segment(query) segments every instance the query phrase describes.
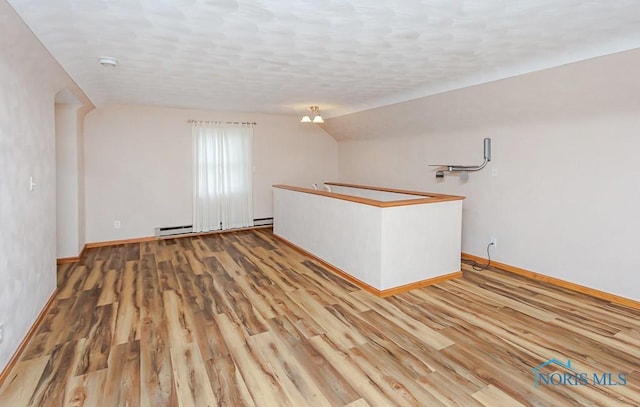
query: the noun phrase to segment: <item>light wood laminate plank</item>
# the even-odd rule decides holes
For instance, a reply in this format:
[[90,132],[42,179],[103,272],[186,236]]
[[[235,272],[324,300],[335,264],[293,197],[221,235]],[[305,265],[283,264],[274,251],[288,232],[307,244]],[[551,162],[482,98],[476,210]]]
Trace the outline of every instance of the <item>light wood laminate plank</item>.
[[[268,229],[128,243],[86,249],[79,262],[59,265],[59,289],[0,389],[0,405],[15,406],[260,406],[387,406],[398,405],[439,406],[581,406],[586,405],[635,406],[640,398],[640,311],[499,270],[475,271],[462,264],[463,277],[383,298],[375,296],[276,239]],[[549,359],[570,360],[579,371],[626,373],[626,386],[534,386],[532,369]]]

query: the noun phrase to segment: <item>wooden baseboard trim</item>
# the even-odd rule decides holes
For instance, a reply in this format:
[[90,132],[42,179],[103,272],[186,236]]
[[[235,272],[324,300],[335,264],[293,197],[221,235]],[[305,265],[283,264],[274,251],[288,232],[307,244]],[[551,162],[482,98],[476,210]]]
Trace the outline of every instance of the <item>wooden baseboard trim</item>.
[[71,257],[59,258],[56,260],[56,264],[58,265],[70,263],[75,263],[80,261],[84,254],[87,249],[87,245],[85,244],[80,252],[81,253],[77,256]]
[[337,275],[370,293],[380,297],[386,297],[402,293],[411,290],[435,284],[455,278],[462,277],[462,272],[460,271],[415,282],[400,286],[382,290],[376,288],[356,278],[337,267],[329,263],[310,252],[282,237],[275,234],[273,236],[300,253],[313,259]]
[[127,239],[109,241],[95,242],[85,244],[85,246],[80,256],[81,259],[86,249],[135,243],[142,243],[151,241],[183,238],[203,236],[217,234],[230,233],[251,230],[267,229],[272,228],[272,225],[264,225],[262,226],[258,226],[243,228],[220,230],[206,232],[188,233],[178,235],[155,237],[157,236],[151,236]]
[[86,251],[88,249],[87,244],[84,244],[84,245],[78,257],[80,258],[78,259],[82,259],[83,258]]
[[58,265],[70,263],[74,263],[79,261],[80,260],[80,256],[77,256],[73,257],[58,258],[55,263]]
[[185,234],[178,235],[172,236],[166,236],[160,237],[157,239],[169,239],[173,238],[194,237],[221,234],[231,233],[252,230],[269,229],[273,227],[273,225],[263,225],[259,226],[256,226],[241,228],[221,230],[217,230],[205,232],[201,232]]
[[437,284],[453,279],[462,277],[463,273],[460,271],[434,277],[416,282],[405,285],[383,290],[380,291],[380,296],[383,297],[391,296],[397,294],[399,294],[411,290],[428,286]]
[[31,338],[34,336],[53,303],[58,290],[56,287],[43,308],[25,336],[9,361],[2,371],[0,373],[0,388],[2,388],[4,382],[8,378],[9,374],[18,362]]
[[159,239],[155,237],[140,237],[136,238],[109,241],[97,242],[88,243],[84,246],[87,249],[111,246],[134,243],[140,243],[152,241]]
[[[531,271],[491,260],[491,266],[501,270],[509,272],[535,280],[547,283],[573,291],[588,295],[592,297],[640,310],[640,301],[635,300],[609,293],[575,283]],[[466,253],[461,254],[462,259],[474,261],[478,263],[486,263],[488,260],[484,258]]]

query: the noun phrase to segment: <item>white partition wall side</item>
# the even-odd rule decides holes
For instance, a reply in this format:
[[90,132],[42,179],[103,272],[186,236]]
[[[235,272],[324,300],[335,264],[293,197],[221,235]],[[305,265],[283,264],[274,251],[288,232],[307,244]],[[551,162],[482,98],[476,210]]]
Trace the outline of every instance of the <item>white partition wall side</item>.
[[274,234],[336,268],[350,280],[379,295],[387,295],[460,275],[462,197],[331,183],[332,192],[279,185],[274,186]]

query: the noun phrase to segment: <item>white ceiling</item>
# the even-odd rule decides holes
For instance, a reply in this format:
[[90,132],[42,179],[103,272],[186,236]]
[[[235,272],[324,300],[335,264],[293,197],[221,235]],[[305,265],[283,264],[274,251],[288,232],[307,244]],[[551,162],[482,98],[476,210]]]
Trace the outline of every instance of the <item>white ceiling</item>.
[[[39,39],[95,104],[118,103],[171,106],[215,110],[294,114],[302,113],[306,105],[319,105],[325,116],[336,116],[630,49],[640,47],[640,0],[330,0],[324,1],[288,0],[8,0]],[[104,68],[97,62],[100,56],[114,57],[120,62],[117,68]]]

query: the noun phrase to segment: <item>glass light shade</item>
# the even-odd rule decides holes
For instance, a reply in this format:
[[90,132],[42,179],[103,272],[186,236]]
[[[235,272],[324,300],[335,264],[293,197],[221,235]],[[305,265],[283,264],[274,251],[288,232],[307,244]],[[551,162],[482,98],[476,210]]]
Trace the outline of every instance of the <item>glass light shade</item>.
[[314,117],[312,122],[315,123],[324,123],[324,122],[323,118],[319,115],[318,115],[314,116]]
[[309,115],[304,115],[301,120],[300,122],[304,123],[308,123],[312,122],[312,121]]

